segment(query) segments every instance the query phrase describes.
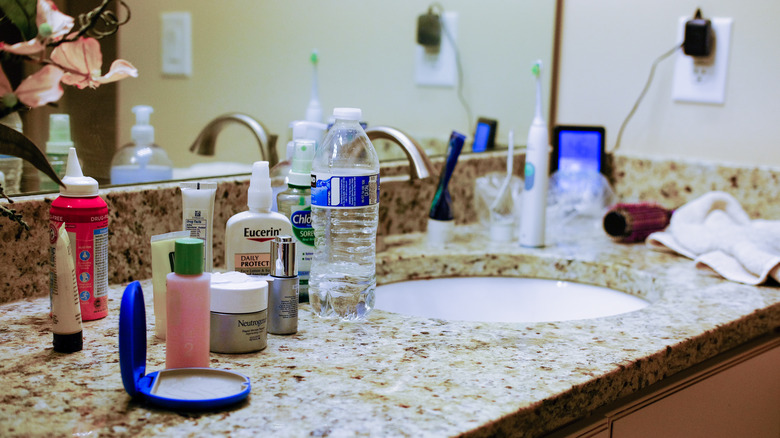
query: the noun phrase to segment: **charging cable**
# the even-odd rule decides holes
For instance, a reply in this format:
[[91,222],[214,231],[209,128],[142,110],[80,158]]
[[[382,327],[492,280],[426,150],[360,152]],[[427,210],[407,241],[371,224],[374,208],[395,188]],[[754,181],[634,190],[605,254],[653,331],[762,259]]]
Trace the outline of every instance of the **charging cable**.
[[614,148],[609,152],[614,153],[620,147],[622,135],[627,124],[634,114],[648,90],[652,82],[656,68],[659,63],[673,54],[682,47],[682,42],[660,56],[653,62],[648,79],[641,93],[632,108],[623,122],[619,130]]
[[439,2],[434,2],[429,7],[429,14],[436,8],[439,10],[439,19],[445,36],[453,46],[457,70],[457,83],[458,81],[457,92],[458,98],[466,113],[469,127],[469,132],[474,132],[472,122],[473,118],[471,109],[463,93],[463,71],[459,49],[446,24],[443,18],[444,12],[444,8]]

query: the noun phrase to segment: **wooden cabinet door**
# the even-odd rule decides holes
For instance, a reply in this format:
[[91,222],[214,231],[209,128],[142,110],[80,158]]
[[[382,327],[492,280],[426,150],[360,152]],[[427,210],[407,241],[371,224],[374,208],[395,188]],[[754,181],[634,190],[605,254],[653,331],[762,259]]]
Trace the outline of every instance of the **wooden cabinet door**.
[[776,347],[729,366],[717,367],[713,370],[707,370],[676,386],[652,395],[638,406],[615,416],[612,425],[612,438],[702,437],[711,438],[725,437],[780,438],[780,347]]

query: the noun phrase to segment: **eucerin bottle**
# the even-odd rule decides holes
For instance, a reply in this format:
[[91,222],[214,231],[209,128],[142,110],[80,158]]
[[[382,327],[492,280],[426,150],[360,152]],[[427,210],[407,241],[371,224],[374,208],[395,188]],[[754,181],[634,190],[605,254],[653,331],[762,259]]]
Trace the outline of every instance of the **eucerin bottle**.
[[292,227],[288,218],[279,213],[271,211],[272,199],[271,181],[269,175],[268,161],[258,161],[253,164],[252,174],[248,191],[247,203],[249,210],[232,216],[227,222],[225,238],[226,244],[226,261],[227,271],[237,271],[252,275],[268,275],[271,271],[271,242],[275,237],[285,235],[292,235]]

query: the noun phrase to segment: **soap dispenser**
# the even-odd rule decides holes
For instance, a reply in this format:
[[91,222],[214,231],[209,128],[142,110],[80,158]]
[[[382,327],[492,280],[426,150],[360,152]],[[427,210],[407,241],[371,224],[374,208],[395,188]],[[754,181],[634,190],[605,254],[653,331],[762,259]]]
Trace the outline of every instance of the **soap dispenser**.
[[153,108],[145,105],[137,105],[132,110],[136,117],[136,123],[131,130],[132,142],[122,147],[114,156],[111,167],[111,184],[128,184],[170,180],[173,176],[172,163],[167,154],[163,149],[154,143],[154,128],[149,122]]

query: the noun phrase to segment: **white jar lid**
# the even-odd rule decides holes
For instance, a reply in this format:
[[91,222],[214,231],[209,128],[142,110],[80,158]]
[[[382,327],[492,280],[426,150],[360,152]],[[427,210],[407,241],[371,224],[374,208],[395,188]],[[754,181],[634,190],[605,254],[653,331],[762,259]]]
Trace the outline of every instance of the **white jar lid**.
[[241,314],[242,313],[254,313],[267,309],[268,297],[268,281],[258,279],[243,273],[233,271],[224,273],[213,273],[211,277],[210,296],[211,294],[210,308],[212,312]]

